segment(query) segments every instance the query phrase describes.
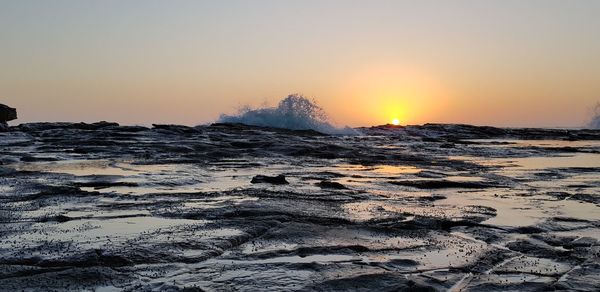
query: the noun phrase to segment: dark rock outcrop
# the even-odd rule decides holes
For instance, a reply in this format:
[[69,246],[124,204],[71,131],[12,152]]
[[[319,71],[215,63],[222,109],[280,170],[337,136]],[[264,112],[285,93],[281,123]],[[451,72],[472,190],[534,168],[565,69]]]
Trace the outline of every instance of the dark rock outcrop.
[[278,185],[289,184],[286,179],[284,175],[272,176],[260,175],[256,175],[251,181],[251,183],[255,184],[256,183],[266,183]]
[[[78,122],[80,123],[62,122],[41,122],[22,124],[18,125],[18,130],[24,132],[40,132],[52,130],[85,130],[94,131],[104,129],[114,129],[119,127],[118,131],[127,130],[132,127],[122,127],[117,123],[112,122],[100,121],[101,122],[90,123]],[[139,127],[132,126],[136,131],[147,130],[147,128],[137,129]]]
[[15,108],[12,108],[3,104],[0,104],[0,131],[6,131],[8,128],[7,122],[13,120],[17,119],[17,112]]
[[325,180],[315,184],[318,186],[322,188],[323,189],[347,189],[345,186],[340,183],[326,180]]
[[6,122],[17,119],[17,113],[16,109],[2,104],[0,104],[0,122]]
[[439,180],[418,180],[414,181],[393,181],[389,182],[392,184],[422,189],[434,189],[457,188],[461,188],[470,189],[479,188],[479,189],[495,187],[495,185],[489,183],[483,182],[471,182],[467,181],[463,182],[461,181]]

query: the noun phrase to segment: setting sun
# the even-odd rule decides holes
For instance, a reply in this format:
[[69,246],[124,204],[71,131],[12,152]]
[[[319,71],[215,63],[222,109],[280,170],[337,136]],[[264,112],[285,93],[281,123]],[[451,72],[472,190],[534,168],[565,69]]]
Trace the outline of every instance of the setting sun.
[[394,118],[391,123],[392,125],[396,125],[396,126],[400,124],[400,123],[399,119],[395,118]]

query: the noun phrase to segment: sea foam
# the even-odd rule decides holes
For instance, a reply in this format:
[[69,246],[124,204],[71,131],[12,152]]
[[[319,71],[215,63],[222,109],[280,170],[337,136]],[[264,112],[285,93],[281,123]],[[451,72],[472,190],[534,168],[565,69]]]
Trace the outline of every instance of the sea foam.
[[600,129],[600,103],[598,103],[593,110],[592,117],[588,125],[589,128],[596,129]]
[[340,135],[359,135],[358,131],[348,127],[337,127],[331,124],[326,113],[315,101],[298,94],[293,94],[286,97],[280,101],[277,107],[268,107],[255,109],[248,107],[243,108],[236,115],[229,115],[223,114],[219,117],[218,122],[225,123],[238,123],[250,125],[290,129],[293,130],[305,130],[310,129],[327,134]]

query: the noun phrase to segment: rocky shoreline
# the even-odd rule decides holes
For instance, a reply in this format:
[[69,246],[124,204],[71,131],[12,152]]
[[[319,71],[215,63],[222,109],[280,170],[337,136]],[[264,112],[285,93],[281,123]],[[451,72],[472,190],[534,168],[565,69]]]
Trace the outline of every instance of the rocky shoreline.
[[600,130],[510,129],[463,125],[383,126],[359,129],[363,136],[331,136],[312,131],[298,131],[230,124],[191,127],[174,125],[128,126],[102,122],[98,123],[35,123],[9,127],[0,136],[0,290],[115,290],[138,291],[166,290],[207,291],[238,290],[318,291],[425,290],[573,290],[592,291],[600,288],[600,212],[599,179]]

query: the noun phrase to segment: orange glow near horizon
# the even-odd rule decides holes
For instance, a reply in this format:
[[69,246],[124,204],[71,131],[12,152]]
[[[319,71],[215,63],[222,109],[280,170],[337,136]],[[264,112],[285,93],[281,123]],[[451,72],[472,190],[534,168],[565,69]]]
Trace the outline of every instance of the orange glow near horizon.
[[451,95],[451,91],[446,88],[435,74],[417,66],[405,64],[393,64],[381,63],[377,65],[372,65],[364,67],[353,74],[340,85],[341,90],[333,96],[344,96],[349,101],[342,105],[336,104],[330,108],[337,110],[337,119],[356,126],[389,124],[392,120],[396,119],[404,124],[418,124],[428,122],[438,118],[447,97]]
[[588,123],[591,108],[600,100],[600,46],[600,1],[543,1],[489,1],[484,4],[469,0],[439,1],[434,5],[426,1],[290,1],[265,0],[258,1],[205,1],[155,1],[142,7],[137,1],[5,1],[0,4],[0,38],[3,42],[0,65],[0,102],[19,109],[19,118],[10,124],[45,121],[93,122],[107,120],[129,125],[174,124],[196,125],[215,122],[221,114],[234,114],[242,107],[275,106],[290,93],[300,93],[316,100],[335,125],[356,127],[388,124],[395,117],[404,125],[429,123],[457,123],[519,127],[581,127]]

